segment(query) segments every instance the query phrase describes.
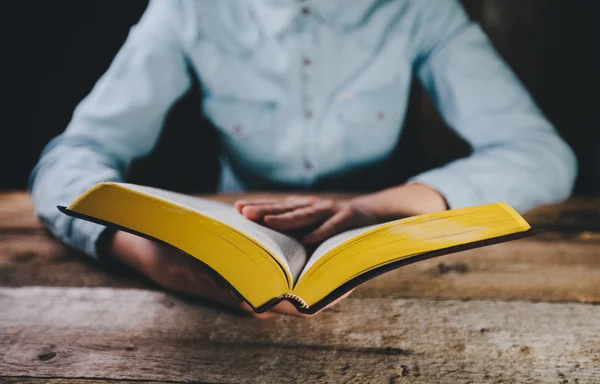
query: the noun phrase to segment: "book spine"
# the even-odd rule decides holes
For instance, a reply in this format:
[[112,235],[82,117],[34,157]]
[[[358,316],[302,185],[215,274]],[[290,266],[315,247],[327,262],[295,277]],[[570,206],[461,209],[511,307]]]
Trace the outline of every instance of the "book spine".
[[293,300],[299,303],[300,307],[303,308],[309,308],[308,304],[302,299],[298,296],[294,294],[290,293],[286,293],[281,296],[282,300],[288,299],[289,300]]
[[295,306],[300,309],[308,309],[309,307],[307,303],[297,295],[290,293],[285,293],[263,305],[256,310],[260,313],[267,311],[279,303],[284,300],[293,301]]

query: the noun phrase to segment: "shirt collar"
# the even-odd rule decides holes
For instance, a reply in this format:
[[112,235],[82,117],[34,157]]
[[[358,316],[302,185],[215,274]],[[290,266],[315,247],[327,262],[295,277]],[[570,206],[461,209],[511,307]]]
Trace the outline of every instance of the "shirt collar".
[[358,26],[366,17],[374,5],[374,1],[364,0],[252,0],[256,17],[262,25],[264,32],[270,36],[277,36],[284,32],[290,25],[295,17],[301,13],[303,8],[308,8],[310,12],[314,13],[324,22],[337,29],[346,29]]

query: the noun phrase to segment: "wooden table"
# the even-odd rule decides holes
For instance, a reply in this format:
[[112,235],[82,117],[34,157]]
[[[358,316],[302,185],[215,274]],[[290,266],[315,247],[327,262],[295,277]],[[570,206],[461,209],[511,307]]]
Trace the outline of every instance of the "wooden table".
[[[550,230],[534,239],[527,239],[414,264],[379,277],[357,290],[349,299],[312,319],[282,318],[264,321],[236,315],[210,305],[175,297],[130,272],[107,271],[69,251],[45,233],[35,219],[26,193],[0,193],[0,382],[38,384],[173,382],[235,382],[468,383],[600,383],[600,272],[600,199],[576,199],[561,205],[536,209],[526,216],[532,224]],[[226,196],[219,199],[229,201],[236,197]]]

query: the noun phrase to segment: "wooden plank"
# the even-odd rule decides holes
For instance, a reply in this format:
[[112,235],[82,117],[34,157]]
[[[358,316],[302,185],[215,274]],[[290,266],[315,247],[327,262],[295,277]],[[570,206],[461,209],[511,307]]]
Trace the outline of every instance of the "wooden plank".
[[[188,382],[195,381],[220,383],[313,382],[331,381],[341,372],[340,379],[349,378],[345,382],[361,383],[366,382],[386,382],[397,376],[393,356],[374,356],[360,352],[328,349],[290,348],[274,346],[209,343],[193,339],[153,338],[132,337],[122,333],[109,334],[95,333],[85,333],[77,339],[67,329],[48,333],[31,333],[12,348],[12,354],[4,359],[8,364],[0,363],[0,367],[13,375],[100,377],[131,380],[142,379]],[[41,342],[48,346],[45,350],[34,344]]]
[[34,211],[28,193],[24,192],[5,192],[0,194],[0,230],[9,229],[40,229],[41,227],[40,223],[34,216]]
[[91,260],[87,257],[71,250],[62,244],[46,235],[33,233],[31,234],[0,234],[0,286],[68,286],[89,287],[98,286],[121,287],[134,287],[151,289],[156,287],[127,268],[107,268]]
[[[388,273],[362,285],[353,293],[354,297],[376,297],[399,298],[420,297],[439,298],[527,300],[558,302],[568,301],[594,303],[600,303],[600,253],[598,244],[563,241],[538,241],[526,239],[447,256],[410,265]],[[113,287],[154,289],[158,288],[127,269],[108,269],[88,260],[85,256],[73,253],[53,239],[41,234],[0,235],[0,286],[11,287],[40,286],[89,287]]]
[[479,299],[526,300],[556,302],[568,301],[592,303],[600,303],[600,243],[591,242],[586,244],[567,241],[539,241],[524,239],[446,256],[414,264],[383,275],[366,283],[354,292],[355,297],[386,297],[390,298],[413,297]]
[[578,197],[561,204],[542,206],[529,211],[525,216],[531,225],[552,231],[562,233],[567,233],[588,232],[588,236],[596,233],[596,239],[600,239],[600,197]]
[[448,383],[487,382],[528,383],[547,382],[592,383],[600,377],[600,334],[596,320],[600,315],[600,306],[591,305],[480,301],[389,299],[349,299],[312,319],[281,318],[265,321],[232,315],[215,308],[209,308],[182,301],[160,292],[103,288],[33,288],[0,288],[0,339],[9,339],[9,346],[0,357],[0,372],[8,377],[35,376],[170,381],[198,380],[221,382],[403,382],[412,383],[443,382]]

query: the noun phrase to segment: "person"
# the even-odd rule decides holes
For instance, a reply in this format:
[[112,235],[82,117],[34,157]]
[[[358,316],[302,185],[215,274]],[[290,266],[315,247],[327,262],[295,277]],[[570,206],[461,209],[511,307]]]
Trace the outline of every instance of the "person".
[[[397,0],[384,2],[373,0],[252,0],[238,1],[152,0],[111,65],[86,98],[78,105],[66,131],[48,144],[31,175],[32,198],[38,215],[59,239],[99,260],[116,260],[139,271],[167,289],[188,293],[246,310],[251,309],[188,256],[140,237],[65,216],[55,206],[68,204],[82,192],[100,181],[124,181],[131,160],[146,154],[156,145],[167,110],[190,88],[192,74],[199,78],[203,91],[203,112],[217,126],[224,149],[219,191],[235,191],[307,189],[324,182],[334,186],[337,180],[367,173],[374,184],[395,171],[388,161],[400,134],[413,74],[417,77],[450,127],[471,144],[472,155],[415,176],[404,183],[343,201],[292,196],[279,201],[239,201],[235,206],[244,216],[280,231],[312,226],[313,230],[302,239],[312,245],[346,229],[408,216],[504,200],[521,212],[539,204],[561,201],[570,195],[576,173],[576,160],[570,148],[560,138],[513,73],[495,51],[481,28],[471,20],[457,0]],[[297,313],[291,306],[283,303],[261,317]]]

